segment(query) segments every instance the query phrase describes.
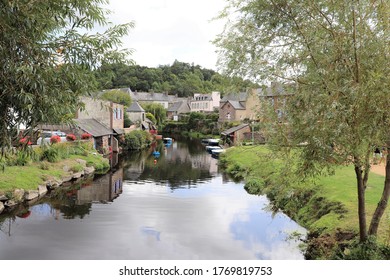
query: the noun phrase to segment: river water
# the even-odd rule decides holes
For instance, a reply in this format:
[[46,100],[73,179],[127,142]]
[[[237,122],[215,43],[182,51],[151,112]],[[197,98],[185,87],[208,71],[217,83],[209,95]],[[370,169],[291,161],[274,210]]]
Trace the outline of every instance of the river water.
[[152,150],[137,152],[124,156],[108,174],[67,187],[60,188],[45,198],[30,206],[25,205],[12,213],[0,215],[0,259],[44,259],[89,259],[93,260],[102,259],[108,260],[119,259],[186,259],[233,259],[304,259],[298,247],[299,241],[289,238],[294,232],[305,234],[305,230],[282,213],[269,212],[269,202],[265,196],[249,195],[244,189],[243,183],[235,183],[219,170],[217,159],[212,158],[198,140],[175,141],[167,147],[162,142],[151,148],[161,153],[157,159],[152,154]]

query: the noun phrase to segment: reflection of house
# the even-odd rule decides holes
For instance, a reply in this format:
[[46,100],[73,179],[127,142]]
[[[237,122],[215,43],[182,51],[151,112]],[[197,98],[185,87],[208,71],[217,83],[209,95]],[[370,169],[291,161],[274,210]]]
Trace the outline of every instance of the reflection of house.
[[241,124],[241,125],[234,127],[231,128],[222,132],[221,133],[222,138],[226,143],[231,144],[236,144],[249,139],[246,139],[246,135],[250,134],[251,130],[249,124]]
[[130,120],[134,123],[141,123],[145,121],[145,111],[140,104],[136,101],[134,101],[131,105],[131,106],[127,108],[126,112]]
[[121,168],[114,172],[105,175],[96,179],[89,185],[84,185],[81,189],[77,191],[77,204],[83,204],[93,202],[100,202],[104,203],[113,201],[117,197],[122,193],[123,179],[123,169]]
[[228,122],[248,120],[253,120],[257,118],[257,111],[260,106],[260,99],[255,91],[246,92],[235,94],[230,94],[223,97],[220,102],[219,115],[219,122]]
[[218,92],[213,92],[210,94],[205,94],[195,93],[193,98],[190,100],[190,104],[191,112],[213,112],[215,108],[219,108],[220,98],[220,93]]
[[184,114],[190,112],[190,108],[188,102],[183,100],[184,101],[180,101],[172,103],[168,108],[167,113],[167,118],[172,120],[177,121],[179,120],[181,114]]
[[169,101],[168,94],[166,93],[158,93],[138,92],[132,92],[130,93],[131,99],[134,101],[132,102],[137,101],[142,104],[143,103],[155,103],[160,104],[166,109],[168,109]]

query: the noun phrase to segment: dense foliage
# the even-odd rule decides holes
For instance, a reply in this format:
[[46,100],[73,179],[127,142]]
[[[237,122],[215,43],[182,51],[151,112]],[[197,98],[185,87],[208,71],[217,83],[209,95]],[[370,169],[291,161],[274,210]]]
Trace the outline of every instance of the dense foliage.
[[149,132],[141,130],[135,130],[126,134],[124,140],[121,144],[124,149],[129,150],[141,150],[151,145],[152,139],[151,135]]
[[101,7],[107,1],[103,0],[76,0],[62,1],[58,0],[44,1],[14,0],[12,1],[0,0],[0,65],[1,69],[0,82],[0,148],[11,146],[12,140],[16,137],[18,126],[22,124],[27,127],[27,132],[31,132],[39,123],[68,123],[79,106],[79,96],[93,90],[95,85],[91,70],[105,62],[125,62],[129,51],[117,49],[121,44],[121,38],[126,35],[132,24],[109,26],[107,30],[102,33],[92,34],[92,29],[97,25],[104,27],[108,25],[106,18],[107,11]]
[[215,41],[221,52],[220,62],[229,73],[257,78],[261,82],[279,81],[291,85],[288,92],[293,94],[288,105],[286,124],[271,121],[268,127],[269,139],[274,139],[273,143],[282,150],[304,143],[302,148],[300,170],[303,175],[313,174],[318,176],[325,170],[332,171],[334,167],[340,164],[352,164],[355,170],[357,187],[360,231],[360,241],[366,241],[369,235],[376,235],[379,223],[385,212],[390,194],[390,156],[387,157],[387,173],[382,196],[374,213],[368,230],[366,220],[365,197],[371,162],[371,157],[375,147],[384,147],[388,154],[390,150],[390,137],[389,133],[390,121],[390,28],[389,24],[390,12],[390,1],[346,0],[337,1],[287,0],[229,0],[227,8],[221,16],[226,17],[232,16],[224,33]]
[[209,93],[213,91],[218,91],[223,93],[235,90],[240,91],[255,85],[251,82],[240,78],[229,78],[218,73],[213,70],[202,68],[202,66],[176,61],[171,65],[161,65],[156,68],[152,68],[136,65],[114,64],[104,64],[94,73],[100,89],[125,88],[130,88],[134,91],[145,92],[165,92],[171,94],[176,94],[180,97],[192,96],[195,93]]

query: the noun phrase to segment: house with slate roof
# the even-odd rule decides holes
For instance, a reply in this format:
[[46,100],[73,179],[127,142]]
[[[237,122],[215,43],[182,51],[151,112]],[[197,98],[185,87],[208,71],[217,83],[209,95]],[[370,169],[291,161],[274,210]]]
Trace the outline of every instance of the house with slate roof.
[[145,103],[155,103],[160,104],[166,109],[168,109],[169,103],[169,98],[167,93],[159,93],[139,92],[130,92],[130,96],[133,102],[136,101],[140,103],[140,104]]
[[141,123],[145,121],[145,111],[142,107],[138,102],[139,101],[133,101],[131,105],[127,108],[126,112],[129,118],[133,123],[137,123],[137,122]]
[[187,100],[182,100],[173,103],[169,105],[167,112],[167,118],[171,120],[178,121],[180,117],[181,114],[189,113],[191,110],[189,104]]
[[119,151],[119,147],[118,138],[124,134],[124,106],[114,102],[90,98],[88,97],[83,97],[82,101],[85,105],[84,110],[79,110],[76,114],[75,123],[78,128],[92,135],[94,140],[94,147],[101,152],[109,150],[110,146],[114,152]]
[[256,91],[249,91],[247,92],[235,93],[229,94],[223,97],[220,102],[219,113],[219,122],[233,122],[246,120],[253,120],[257,119],[257,113],[260,107],[260,99]]

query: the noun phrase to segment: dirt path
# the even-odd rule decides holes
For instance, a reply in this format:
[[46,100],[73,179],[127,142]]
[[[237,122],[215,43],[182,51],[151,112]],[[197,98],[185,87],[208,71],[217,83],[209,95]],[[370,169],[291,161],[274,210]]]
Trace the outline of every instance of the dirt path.
[[373,163],[371,166],[371,170],[372,172],[380,175],[385,176],[385,163],[382,163],[378,164],[375,165]]

